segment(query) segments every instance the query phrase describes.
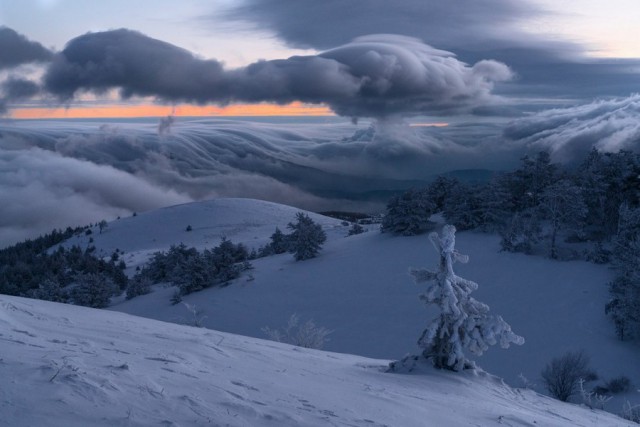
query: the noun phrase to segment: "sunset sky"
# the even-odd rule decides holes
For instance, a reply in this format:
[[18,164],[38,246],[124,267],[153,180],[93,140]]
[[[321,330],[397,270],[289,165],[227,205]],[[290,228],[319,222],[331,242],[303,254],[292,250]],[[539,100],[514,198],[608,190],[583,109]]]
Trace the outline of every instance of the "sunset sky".
[[[435,48],[451,52],[464,62],[471,64],[483,59],[494,59],[509,66],[514,76],[508,84],[497,83],[497,92],[504,96],[510,107],[555,103],[548,98],[587,99],[597,96],[618,96],[636,91],[640,69],[640,31],[636,23],[640,15],[640,2],[633,0],[545,0],[476,2],[461,0],[447,6],[418,1],[387,2],[367,1],[342,2],[331,0],[319,5],[309,1],[294,2],[285,0],[185,0],[178,2],[168,0],[104,1],[68,0],[0,0],[0,24],[54,52],[61,52],[70,40],[86,33],[125,28],[187,50],[197,58],[218,60],[227,71],[245,67],[257,61],[285,59],[295,55],[315,55],[368,34],[399,34],[417,38]],[[194,103],[152,94],[145,97],[136,96],[120,101],[114,84],[111,92],[84,87],[63,101],[45,92],[29,98],[4,96],[5,116],[16,118],[127,117],[177,115],[189,116],[268,115],[331,115],[336,109],[323,99],[298,99],[255,102],[229,100],[208,99]],[[43,74],[47,63],[31,63],[0,70],[0,78],[24,77],[36,83]],[[343,115],[354,115],[352,109],[347,108]]]

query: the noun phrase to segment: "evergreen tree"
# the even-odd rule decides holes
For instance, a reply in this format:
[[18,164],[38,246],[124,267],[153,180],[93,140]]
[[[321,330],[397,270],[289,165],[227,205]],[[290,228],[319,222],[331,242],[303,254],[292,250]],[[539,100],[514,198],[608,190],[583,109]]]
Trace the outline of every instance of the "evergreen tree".
[[616,278],[608,285],[611,297],[605,308],[606,313],[610,315],[615,325],[618,336],[622,340],[640,338],[640,208],[632,209],[625,205],[620,207],[618,232],[614,240],[614,248],[612,252],[612,263],[616,269]]
[[425,232],[433,228],[434,223],[429,220],[430,216],[435,212],[436,207],[427,197],[427,193],[423,191],[409,190],[402,194],[391,199],[387,206],[387,211],[382,223],[381,231],[408,236],[420,234]]
[[272,254],[281,254],[287,252],[289,243],[288,236],[283,233],[277,226],[272,236],[271,234],[269,248]]
[[525,340],[512,332],[510,326],[499,316],[489,315],[489,307],[471,297],[470,293],[479,287],[476,283],[457,276],[453,270],[453,264],[457,261],[466,263],[469,256],[462,255],[455,250],[455,227],[451,225],[444,225],[441,236],[434,232],[429,237],[440,257],[439,263],[436,271],[421,269],[409,270],[416,283],[429,282],[427,290],[420,298],[428,305],[437,305],[441,311],[440,316],[434,319],[424,331],[418,341],[418,345],[424,349],[422,356],[432,361],[435,367],[449,369],[458,371],[465,368],[474,367],[473,362],[469,361],[464,354],[465,348],[477,355],[481,355],[491,345],[499,344],[504,348],[508,348],[511,343],[521,345]]
[[69,293],[73,304],[97,308],[104,308],[108,306],[111,298],[118,289],[111,279],[103,275],[95,274],[80,274],[75,277],[75,284]]
[[574,231],[579,230],[583,220],[587,213],[587,208],[582,197],[582,190],[566,178],[546,187],[541,196],[539,206],[544,219],[549,220],[550,232],[549,236],[550,242],[550,257],[554,259],[558,258],[557,247],[557,236],[559,231],[564,230]]
[[513,214],[514,208],[504,175],[502,175],[493,179],[487,184],[479,189],[479,196],[478,217],[480,226],[484,231],[493,232],[504,229],[509,222]]
[[289,252],[293,254],[296,261],[304,260],[316,257],[319,251],[326,240],[326,235],[321,226],[317,224],[305,213],[300,212],[296,214],[296,223],[288,223],[288,228],[293,231],[289,236]]
[[426,190],[426,196],[434,205],[434,212],[440,212],[444,208],[445,204],[453,189],[461,183],[455,178],[439,175],[434,181],[430,183]]
[[522,166],[517,170],[506,177],[511,195],[511,200],[517,212],[527,209],[534,208],[538,206],[541,196],[546,187],[552,184],[555,180],[557,172],[557,166],[551,162],[549,153],[543,151],[538,153],[536,157],[532,158],[527,155],[522,158]]
[[446,221],[461,230],[473,229],[481,225],[483,221],[481,208],[482,204],[481,195],[481,188],[478,186],[460,183],[450,189],[450,192],[444,204],[442,214]]
[[38,288],[34,289],[27,293],[28,296],[32,298],[55,302],[63,303],[67,301],[67,296],[57,280],[49,278],[46,278],[40,285]]
[[363,227],[359,224],[357,222],[353,222],[351,226],[348,231],[348,236],[357,235],[357,234],[361,234],[365,231]]
[[126,291],[126,299],[128,300],[133,298],[137,296],[148,294],[151,292],[151,282],[149,278],[138,275],[134,279],[130,281]]

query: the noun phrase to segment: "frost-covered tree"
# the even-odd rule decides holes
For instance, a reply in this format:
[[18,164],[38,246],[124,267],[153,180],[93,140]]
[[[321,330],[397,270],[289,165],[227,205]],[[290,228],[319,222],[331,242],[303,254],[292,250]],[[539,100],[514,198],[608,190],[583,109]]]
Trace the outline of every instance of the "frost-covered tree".
[[411,269],[410,272],[416,283],[429,282],[425,293],[419,297],[428,305],[437,305],[441,314],[429,324],[418,340],[418,344],[423,350],[422,356],[431,360],[435,367],[456,370],[474,367],[474,363],[467,359],[464,353],[465,348],[475,355],[481,355],[491,345],[499,344],[506,349],[512,343],[520,345],[524,343],[524,339],[512,332],[510,326],[499,316],[490,315],[488,306],[471,297],[470,293],[479,287],[476,283],[457,276],[453,270],[453,264],[458,261],[464,263],[468,262],[468,256],[462,255],[455,250],[455,226],[445,225],[440,236],[434,232],[429,237],[440,258],[436,271],[421,269]]
[[408,236],[420,234],[432,229],[434,225],[429,219],[436,210],[436,205],[428,199],[427,193],[423,191],[409,190],[400,195],[394,197],[387,203],[387,210],[382,222],[381,231]]
[[296,223],[288,223],[288,228],[293,231],[288,237],[289,242],[288,251],[293,254],[296,261],[305,260],[316,257],[319,251],[326,240],[326,235],[321,226],[313,221],[308,215],[299,211],[296,215]]
[[538,211],[533,209],[528,209],[521,212],[515,213],[504,229],[500,232],[501,238],[501,243],[502,250],[512,252],[523,252],[529,254],[533,251],[534,246],[541,240],[542,233],[542,229]]

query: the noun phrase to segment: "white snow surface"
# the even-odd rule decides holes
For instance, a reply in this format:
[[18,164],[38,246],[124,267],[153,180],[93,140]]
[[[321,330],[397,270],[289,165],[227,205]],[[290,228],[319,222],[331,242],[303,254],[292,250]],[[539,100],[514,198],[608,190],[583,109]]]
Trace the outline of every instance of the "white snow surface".
[[[98,248],[98,253],[104,256],[110,255],[117,249],[125,252],[125,260],[128,266],[135,266],[144,261],[154,252],[166,250],[172,245],[182,244],[200,249],[211,248],[219,244],[223,236],[237,243],[243,242],[249,249],[253,248],[257,249],[269,241],[271,235],[278,226],[284,233],[288,233],[287,224],[295,221],[295,214],[303,210],[288,206],[260,200],[240,198],[221,198],[206,201],[177,205],[141,213],[109,222],[107,227],[101,233],[97,226],[92,227],[92,235],[80,234],[66,241],[63,246],[79,245],[84,248],[91,244]],[[314,221],[320,223],[331,235],[331,230],[340,226],[341,221],[306,211]],[[185,231],[190,224],[192,231]]]
[[[324,348],[330,351],[390,360],[420,352],[415,342],[437,311],[427,308],[418,298],[425,288],[415,284],[408,274],[409,267],[434,269],[438,258],[427,236],[395,237],[375,230],[346,238],[348,227],[336,220],[310,214],[327,231],[328,239],[318,258],[296,263],[289,253],[252,261],[254,268],[226,287],[209,289],[185,296],[183,300],[201,310],[202,324],[209,329],[266,339],[263,328],[281,329],[294,312],[303,322],[311,319],[319,326],[333,330]],[[608,298],[607,284],[614,276],[608,267],[579,261],[561,262],[533,256],[500,252],[499,236],[460,231],[456,235],[456,250],[470,257],[467,264],[456,263],[454,269],[458,276],[478,283],[479,289],[470,295],[489,306],[492,314],[502,316],[515,333],[525,338],[525,344],[504,350],[494,345],[482,357],[472,357],[480,367],[502,378],[511,386],[521,386],[520,373],[526,377],[535,391],[545,392],[539,373],[551,359],[570,351],[584,350],[591,360],[591,366],[600,377],[591,387],[623,374],[631,379],[633,389],[607,403],[605,409],[619,414],[626,400],[634,404],[640,403],[640,366],[637,362],[640,349],[637,343],[618,341],[611,321],[603,311]],[[244,199],[219,199],[166,208],[111,222],[101,235],[95,227],[92,237],[98,250],[108,255],[116,248],[124,250],[126,263],[132,267],[144,261],[151,252],[181,243],[202,248],[218,245],[221,235],[255,248],[267,242],[276,225],[284,231],[299,209],[266,202]],[[112,310],[175,323],[192,323],[192,316],[182,304],[171,305],[172,286],[157,285],[151,294],[113,305]],[[88,236],[71,238],[67,244],[88,244]],[[185,232],[186,225],[192,225],[193,232]]]
[[319,351],[209,330],[157,321],[120,313],[0,295],[0,379],[0,425],[28,427],[66,426],[289,426],[568,426],[626,426],[631,424],[610,414],[556,401],[529,390],[512,389],[497,378],[483,372],[451,373],[425,367],[416,375],[383,373],[388,361]]

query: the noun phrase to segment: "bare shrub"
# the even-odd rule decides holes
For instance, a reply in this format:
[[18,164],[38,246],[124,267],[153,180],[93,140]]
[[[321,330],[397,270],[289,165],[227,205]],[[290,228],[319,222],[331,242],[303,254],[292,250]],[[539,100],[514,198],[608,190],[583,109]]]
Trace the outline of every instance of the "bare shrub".
[[311,319],[301,325],[297,314],[292,314],[289,319],[287,325],[284,330],[276,330],[266,327],[261,329],[271,340],[279,342],[286,343],[305,348],[321,349],[328,340],[327,336],[332,332],[326,328],[318,326]]
[[605,394],[605,393],[612,394],[616,394],[628,392],[631,386],[631,382],[629,378],[623,375],[612,379],[606,382],[602,385],[595,387],[593,391],[596,393]]
[[191,326],[199,327],[203,327],[203,322],[207,317],[202,309],[196,306],[196,304],[189,304],[183,301],[182,303],[191,315],[191,317],[188,321]]
[[640,404],[633,405],[627,400],[623,406],[623,410],[621,415],[624,419],[640,424]]
[[575,352],[567,352],[561,357],[552,359],[541,372],[541,376],[545,386],[551,395],[561,401],[568,401],[570,397],[578,391],[581,379],[585,381],[592,381],[598,377],[589,367],[589,358],[582,350]]

